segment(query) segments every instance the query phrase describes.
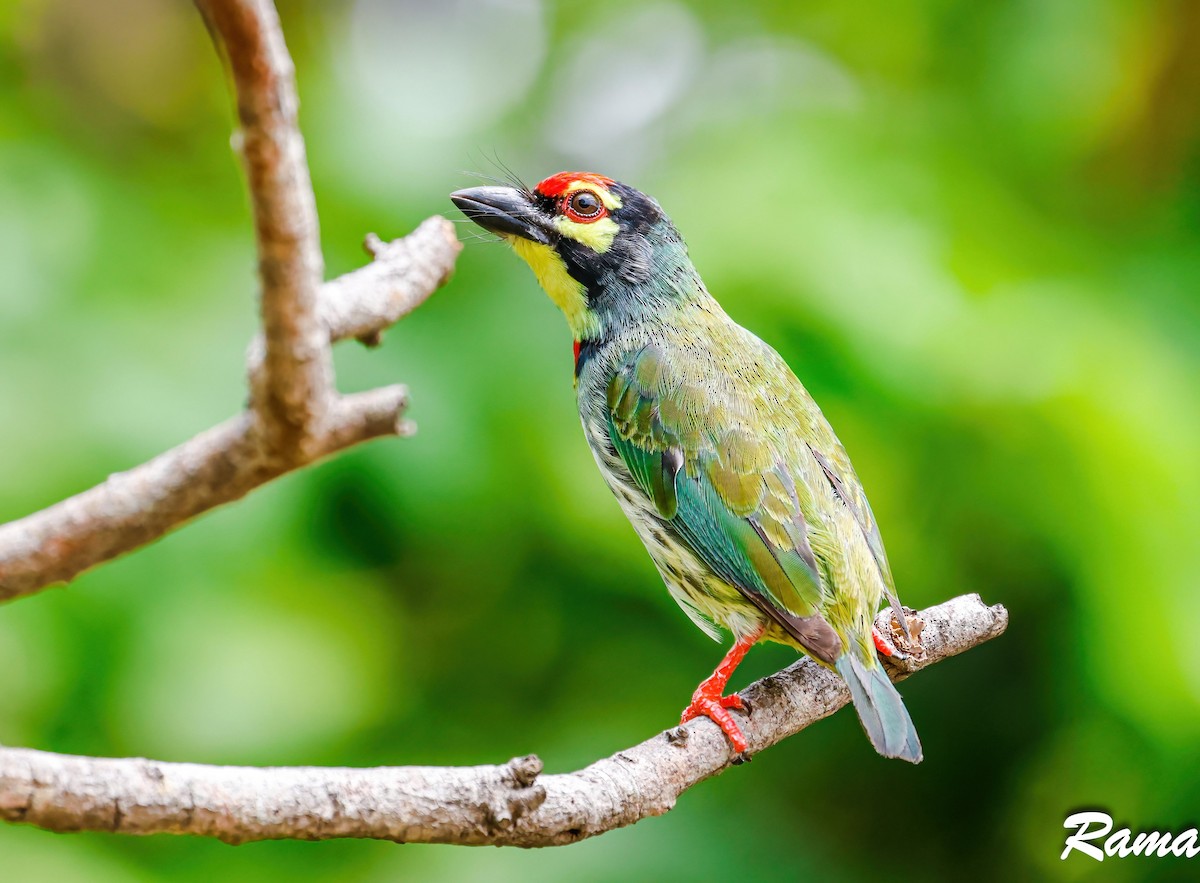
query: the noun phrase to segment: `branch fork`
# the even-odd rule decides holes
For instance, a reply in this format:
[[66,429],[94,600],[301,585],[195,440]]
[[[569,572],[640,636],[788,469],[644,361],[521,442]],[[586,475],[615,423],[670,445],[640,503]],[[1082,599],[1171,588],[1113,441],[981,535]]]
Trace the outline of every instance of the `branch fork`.
[[103,483],[39,512],[0,526],[0,601],[21,597],[72,579],[95,566],[155,540],[203,512],[235,500],[272,479],[354,445],[381,436],[411,435],[415,426],[404,417],[409,391],[401,384],[343,396],[334,388],[331,345],[348,337],[378,341],[385,330],[420,304],[449,278],[461,247],[448,220],[431,216],[407,237],[385,243],[372,233],[365,242],[374,259],[360,269],[323,284],[317,218],[302,138],[298,127],[292,67],[273,5],[267,0],[198,0],[198,5],[232,69],[240,123],[239,138],[250,190],[259,258],[260,306],[263,329],[249,350],[250,406],[246,411],[133,469],[111,475]]

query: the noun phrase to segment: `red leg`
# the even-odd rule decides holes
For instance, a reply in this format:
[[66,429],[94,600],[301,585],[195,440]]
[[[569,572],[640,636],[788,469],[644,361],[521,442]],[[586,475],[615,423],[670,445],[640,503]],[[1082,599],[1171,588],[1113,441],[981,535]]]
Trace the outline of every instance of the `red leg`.
[[736,752],[742,753],[748,750],[748,743],[728,709],[743,710],[743,702],[738,695],[723,696],[727,682],[750,648],[762,636],[762,627],[753,633],[737,641],[711,675],[696,688],[691,703],[684,711],[681,718],[681,724],[701,715],[707,716],[719,726],[727,736]]

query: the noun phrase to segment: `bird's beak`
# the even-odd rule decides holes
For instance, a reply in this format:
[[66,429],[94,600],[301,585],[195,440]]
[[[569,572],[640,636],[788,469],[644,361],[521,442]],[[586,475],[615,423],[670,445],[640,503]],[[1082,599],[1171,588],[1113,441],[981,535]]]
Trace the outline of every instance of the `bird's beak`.
[[515,235],[545,245],[549,245],[555,232],[548,218],[533,203],[527,194],[514,188],[499,186],[483,186],[455,191],[449,197],[467,218],[489,231],[503,235]]

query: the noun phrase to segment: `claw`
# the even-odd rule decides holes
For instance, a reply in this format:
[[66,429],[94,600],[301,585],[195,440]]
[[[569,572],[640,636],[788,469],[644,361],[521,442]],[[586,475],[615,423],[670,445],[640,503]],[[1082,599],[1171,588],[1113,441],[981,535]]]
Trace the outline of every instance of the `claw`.
[[681,717],[681,724],[700,716],[706,716],[719,726],[729,739],[735,752],[739,754],[747,752],[749,744],[728,709],[742,710],[743,704],[740,697],[735,694],[728,696],[716,696],[706,692],[702,693],[703,685],[693,697],[692,702],[684,711]]

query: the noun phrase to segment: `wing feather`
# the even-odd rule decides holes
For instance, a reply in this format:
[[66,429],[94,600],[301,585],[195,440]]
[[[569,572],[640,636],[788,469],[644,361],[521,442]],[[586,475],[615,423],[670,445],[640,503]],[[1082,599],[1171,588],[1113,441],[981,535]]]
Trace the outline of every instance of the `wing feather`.
[[668,359],[659,347],[651,345],[629,356],[614,374],[608,386],[609,430],[614,447],[639,487],[698,557],[819,658],[832,663],[841,653],[842,641],[820,613],[830,595],[809,540],[797,482],[783,453],[752,426],[756,403],[725,391],[705,390],[704,385],[679,375],[679,352]]

